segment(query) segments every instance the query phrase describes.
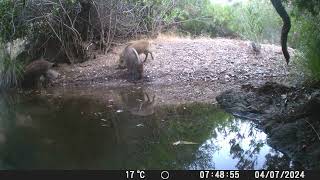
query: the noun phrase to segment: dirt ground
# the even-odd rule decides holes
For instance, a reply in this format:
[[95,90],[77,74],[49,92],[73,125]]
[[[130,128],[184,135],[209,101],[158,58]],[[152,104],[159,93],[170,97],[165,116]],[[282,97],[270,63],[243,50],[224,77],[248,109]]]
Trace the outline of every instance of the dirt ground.
[[[253,51],[249,41],[219,38],[214,39],[204,38],[194,39],[163,36],[151,41],[151,49],[153,53],[154,60],[149,56],[145,64],[145,69],[143,81],[133,83],[126,80],[126,70],[117,69],[117,61],[119,56],[125,45],[116,47],[109,53],[105,55],[97,54],[95,59],[91,59],[83,63],[74,65],[60,64],[54,69],[61,74],[59,78],[54,81],[52,89],[81,89],[98,89],[134,87],[143,87],[147,91],[157,95],[157,103],[173,104],[191,102],[216,102],[215,97],[226,90],[239,87],[244,84],[249,83],[262,83],[266,81],[275,81],[285,83],[289,83],[299,75],[291,72],[297,72],[292,64],[287,65],[282,54],[280,46],[267,44],[261,44],[261,53],[257,54]],[[290,55],[293,56],[294,50],[289,48]],[[141,54],[141,58],[146,57]]]

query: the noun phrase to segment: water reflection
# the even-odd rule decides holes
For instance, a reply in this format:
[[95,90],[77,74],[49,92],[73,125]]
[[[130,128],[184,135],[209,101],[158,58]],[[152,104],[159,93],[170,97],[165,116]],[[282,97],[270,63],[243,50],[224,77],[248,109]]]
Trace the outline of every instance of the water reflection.
[[[145,92],[143,88],[134,88],[125,90],[119,90],[112,101],[98,101],[94,97],[79,95],[55,97],[55,96],[31,94],[10,94],[2,95],[0,101],[0,169],[129,169],[256,169],[278,167],[287,169],[290,165],[290,160],[285,158],[281,153],[275,151],[266,144],[266,135],[258,130],[249,122],[238,120],[211,104],[194,103],[176,106],[169,105],[165,106],[154,106],[155,96]],[[194,142],[194,144],[186,144],[174,145],[176,141]],[[116,91],[104,92],[110,94]]]
[[[267,164],[267,158],[274,157],[279,159],[284,156],[279,152],[274,151],[271,147],[266,144],[266,134],[259,130],[255,128],[253,124],[247,121],[243,121],[238,119],[234,119],[231,123],[223,127],[218,127],[214,130],[213,134],[217,134],[212,138],[207,140],[199,149],[197,153],[197,160],[188,167],[191,169],[239,169],[244,170],[268,168],[271,164]],[[204,162],[203,159],[207,159]]]
[[133,89],[122,91],[124,90],[120,91],[120,94],[122,102],[125,104],[125,108],[129,110],[131,114],[141,116],[148,116],[153,114],[154,112],[155,95],[153,95],[152,99],[150,98],[148,93],[143,90],[145,89],[141,88],[135,88],[137,89]]

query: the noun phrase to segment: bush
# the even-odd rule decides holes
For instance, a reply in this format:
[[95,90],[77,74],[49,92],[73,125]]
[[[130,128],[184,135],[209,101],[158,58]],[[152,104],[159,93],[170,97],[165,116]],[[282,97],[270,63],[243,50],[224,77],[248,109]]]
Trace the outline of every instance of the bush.
[[298,53],[296,54],[297,64],[304,73],[308,76],[307,82],[320,81],[320,53],[319,49],[320,43],[320,17],[319,13],[320,7],[320,2],[317,0],[311,0],[307,1],[301,0],[295,0],[290,3],[292,7],[291,20],[293,25],[290,33],[289,34],[289,44],[298,50]]
[[23,11],[22,4],[18,2],[20,1],[2,0],[0,2],[0,41],[5,42],[11,41],[18,38],[25,37],[28,32],[28,26],[24,23],[22,18],[23,14]]
[[177,15],[178,19],[182,22],[179,30],[190,35],[194,36],[205,35],[209,35],[210,37],[225,36],[232,36],[233,32],[230,30],[229,23],[232,17],[232,10],[230,6],[224,6],[213,3],[209,1],[199,1],[195,2],[191,1],[186,1],[186,3],[179,6]]
[[280,38],[282,25],[282,21],[280,17],[275,10],[270,2],[270,1],[253,0],[246,3],[240,4],[239,7],[235,8],[233,16],[234,16],[231,27],[233,31],[237,32],[242,38],[258,42],[262,42],[265,41],[269,43],[280,43]]
[[253,0],[246,3],[240,3],[232,5],[222,5],[214,3],[215,2],[205,0],[199,1],[188,0],[183,3],[178,4],[171,15],[176,17],[181,23],[179,27],[179,30],[193,36],[208,35],[211,37],[239,36],[245,39],[260,42],[279,43],[282,25],[282,20],[275,10],[270,1]]
[[303,60],[307,61],[306,62],[305,64],[306,70],[308,70],[311,74],[311,78],[318,81],[320,80],[320,53],[319,49],[320,45],[320,15],[314,16],[310,14],[306,14],[302,16],[301,16],[296,20],[300,22],[298,28],[300,36],[295,40],[299,43],[299,47],[298,47],[301,52],[303,52]]
[[13,56],[12,53],[8,52],[7,48],[4,47],[4,45],[1,45],[0,48],[0,89],[6,89],[18,86],[20,80],[23,74],[23,63],[20,62],[16,60],[16,56]]

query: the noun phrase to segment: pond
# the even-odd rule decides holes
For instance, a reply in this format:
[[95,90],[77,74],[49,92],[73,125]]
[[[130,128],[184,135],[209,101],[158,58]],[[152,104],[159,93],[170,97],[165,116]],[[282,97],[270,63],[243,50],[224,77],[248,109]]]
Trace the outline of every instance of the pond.
[[0,105],[0,169],[106,169],[110,170],[119,169],[246,169],[292,169],[294,165],[288,157],[268,146],[266,134],[259,130],[252,122],[238,119],[220,109],[215,104],[205,103],[193,103],[174,105],[156,105],[156,95],[150,95],[138,89],[127,89],[122,91],[112,90],[106,90],[105,93],[112,96],[105,99],[99,99],[83,94],[63,95],[55,96],[51,94],[27,93],[1,94]]

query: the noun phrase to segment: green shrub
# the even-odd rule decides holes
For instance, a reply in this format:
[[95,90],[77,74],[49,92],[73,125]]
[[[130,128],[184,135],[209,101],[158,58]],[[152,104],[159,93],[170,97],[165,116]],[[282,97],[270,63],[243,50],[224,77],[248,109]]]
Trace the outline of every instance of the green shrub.
[[231,27],[233,31],[237,32],[238,35],[245,39],[252,40],[252,41],[261,42],[265,41],[271,43],[280,43],[280,35],[281,31],[282,23],[281,19],[269,1],[253,0],[246,3],[241,3],[238,7],[234,8],[233,15],[233,20],[231,23]]
[[208,35],[212,37],[221,36],[239,36],[245,39],[251,40],[259,42],[279,43],[282,25],[282,21],[270,2],[271,1],[252,0],[245,3],[241,3],[233,5],[223,5],[214,3],[214,1],[209,1],[205,0],[199,1],[187,0],[180,4],[173,10],[171,15],[177,17],[182,23],[180,27],[180,30],[194,36],[204,35]]
[[300,36],[295,40],[300,43],[299,44],[299,50],[303,53],[303,57],[306,62],[306,70],[310,71],[312,77],[311,78],[315,80],[320,80],[320,49],[319,51],[320,43],[320,15],[314,16],[313,16],[309,14],[306,14],[301,16],[296,20],[299,21],[299,31]]
[[16,60],[16,56],[12,56],[8,51],[2,44],[0,47],[0,89],[6,89],[18,86],[20,78],[22,77],[23,71],[23,63],[20,62]]
[[23,18],[23,7],[21,2],[19,1],[5,0],[1,0],[0,3],[0,42],[8,42],[13,40],[19,38],[25,37],[28,33],[28,25],[24,22]]
[[232,17],[232,10],[230,6],[225,6],[214,4],[208,0],[196,1],[190,0],[192,1],[184,1],[184,3],[181,3],[173,10],[171,15],[178,19],[182,22],[178,30],[189,35],[194,36],[207,35],[211,37],[222,36],[228,36],[233,34],[229,27],[229,23]]

